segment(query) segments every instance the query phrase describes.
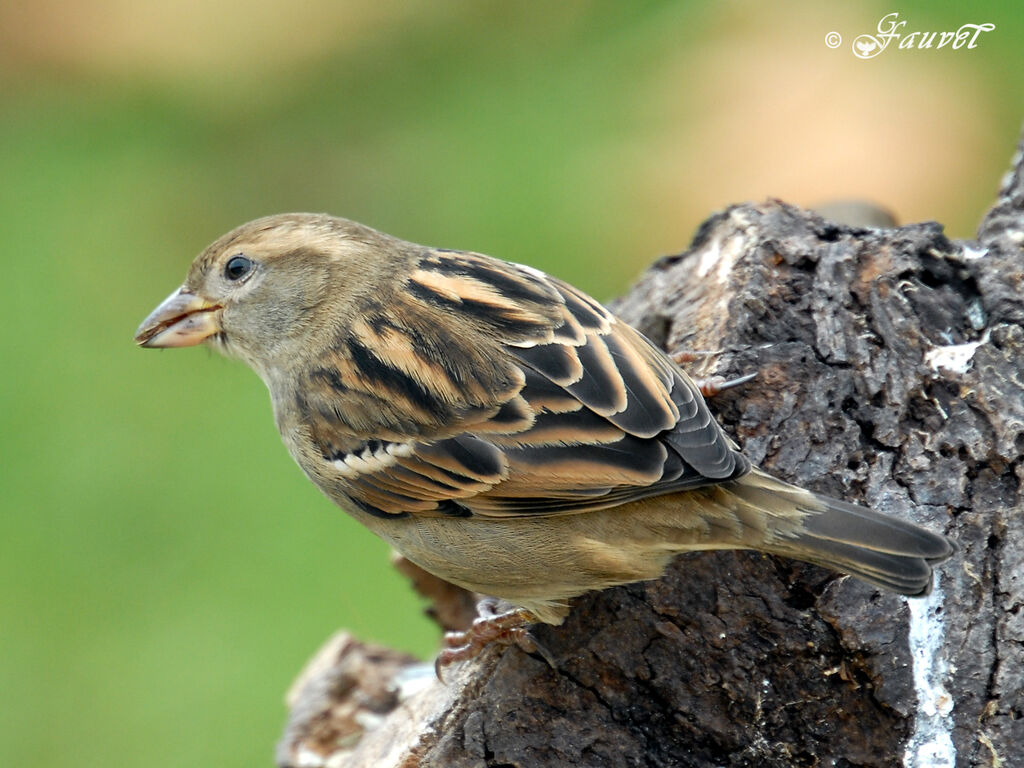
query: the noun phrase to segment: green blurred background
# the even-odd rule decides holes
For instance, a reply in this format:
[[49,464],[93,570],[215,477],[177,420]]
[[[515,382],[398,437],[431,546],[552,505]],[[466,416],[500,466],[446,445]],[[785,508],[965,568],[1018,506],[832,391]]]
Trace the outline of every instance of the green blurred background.
[[[910,29],[947,30],[968,22],[997,24],[972,51],[889,51],[868,62],[853,57],[849,42],[873,29],[890,5],[642,2],[419,2],[304,0],[150,3],[127,0],[0,0],[0,249],[3,271],[0,397],[0,766],[268,766],[283,718],[282,693],[309,655],[336,627],[428,657],[437,639],[406,583],[389,567],[386,548],[322,498],[291,463],[275,432],[264,387],[246,368],[204,351],[142,352],[130,341],[138,321],[180,282],[193,255],[225,230],[259,215],[292,210],[331,211],[419,242],[483,251],[553,271],[606,300],[620,292],[659,254],[681,250],[702,218],[729,202],[775,196],[806,205],[841,197],[867,197],[893,208],[903,220],[939,219],[953,236],[971,236],[1010,157],[1024,114],[1024,17],[1017,2],[906,2],[897,7]],[[836,51],[823,42],[833,29],[845,39]]]

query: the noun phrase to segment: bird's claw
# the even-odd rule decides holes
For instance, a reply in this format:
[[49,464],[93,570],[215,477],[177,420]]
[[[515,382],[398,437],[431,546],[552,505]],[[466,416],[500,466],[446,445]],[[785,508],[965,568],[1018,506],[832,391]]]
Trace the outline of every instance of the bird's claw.
[[[704,397],[713,397],[728,389],[747,383],[757,376],[757,371],[727,381],[721,374],[705,378],[692,378],[693,382]],[[719,353],[711,350],[685,350],[673,352],[670,356],[675,363],[682,366]]]
[[538,620],[529,610],[517,608],[501,613],[496,612],[494,600],[481,601],[478,610],[480,614],[468,630],[460,632],[447,632],[442,640],[443,647],[435,660],[435,673],[443,684],[443,670],[452,663],[475,658],[491,643],[514,644],[527,653],[540,655],[550,666],[555,667],[553,656],[533,636],[526,627]]
[[728,389],[742,385],[756,378],[757,371],[745,375],[728,380],[719,375],[700,379],[694,379],[694,383],[704,397],[713,397]]

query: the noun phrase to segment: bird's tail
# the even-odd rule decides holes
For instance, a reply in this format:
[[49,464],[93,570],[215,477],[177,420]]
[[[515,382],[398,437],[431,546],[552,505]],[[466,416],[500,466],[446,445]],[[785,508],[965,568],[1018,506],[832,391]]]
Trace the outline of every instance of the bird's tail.
[[929,593],[932,583],[932,566],[950,556],[955,550],[949,539],[913,524],[846,502],[818,495],[781,481],[756,469],[729,485],[729,494],[743,505],[795,523],[790,526],[771,526],[785,533],[764,538],[758,549],[808,562],[852,575],[881,588],[909,596],[920,596]]

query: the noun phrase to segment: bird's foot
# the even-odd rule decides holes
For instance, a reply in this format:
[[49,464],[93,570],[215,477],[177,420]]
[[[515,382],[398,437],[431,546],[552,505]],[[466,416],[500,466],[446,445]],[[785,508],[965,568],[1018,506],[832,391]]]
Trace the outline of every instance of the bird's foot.
[[440,651],[435,661],[435,671],[439,680],[443,681],[442,672],[449,664],[474,658],[493,642],[508,645],[514,644],[527,653],[540,655],[554,668],[554,658],[530,633],[526,626],[537,622],[537,617],[525,609],[517,608],[497,613],[495,600],[485,599],[478,606],[479,615],[468,630],[461,632],[447,632],[443,639],[444,648]]
[[713,397],[724,391],[744,384],[752,380],[757,376],[757,371],[729,380],[722,376],[718,375],[706,378],[694,379],[694,383],[704,397]]
[[[704,397],[713,397],[728,389],[747,383],[757,376],[757,371],[729,380],[722,376],[718,375],[705,378],[693,378],[694,383]],[[687,350],[685,351],[678,351],[670,355],[674,362],[681,366],[692,363],[716,353],[711,351],[695,350]]]
[[752,380],[757,376],[757,371],[748,374],[728,380],[725,377],[718,375],[706,378],[694,379],[694,382],[704,397],[713,397],[724,391],[744,384]]

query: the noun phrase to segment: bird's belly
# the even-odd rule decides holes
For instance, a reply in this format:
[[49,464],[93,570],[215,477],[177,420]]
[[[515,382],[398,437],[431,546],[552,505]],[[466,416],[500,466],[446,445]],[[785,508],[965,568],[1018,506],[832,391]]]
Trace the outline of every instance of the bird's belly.
[[585,592],[659,576],[675,552],[646,537],[623,536],[623,531],[601,524],[607,518],[602,512],[535,519],[409,517],[396,520],[360,519],[404,556],[426,570],[446,580],[476,592],[502,598],[543,615],[545,606],[563,605],[569,599]]

